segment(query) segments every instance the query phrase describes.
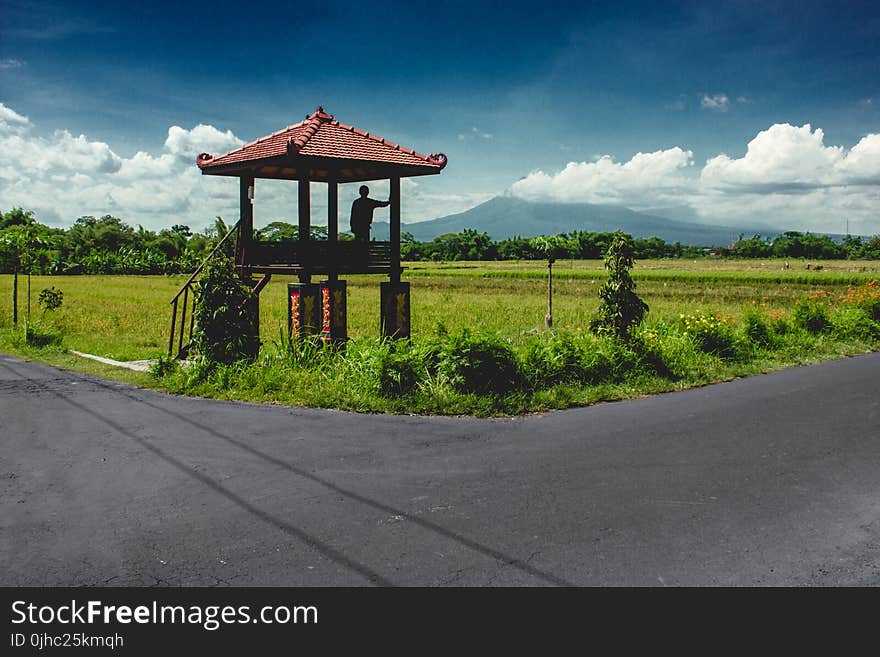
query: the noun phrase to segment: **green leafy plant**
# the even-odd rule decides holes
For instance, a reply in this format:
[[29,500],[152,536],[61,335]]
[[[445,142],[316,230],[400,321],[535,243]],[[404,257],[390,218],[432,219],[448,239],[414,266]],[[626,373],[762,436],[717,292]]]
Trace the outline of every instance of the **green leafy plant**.
[[638,325],[649,309],[647,304],[635,293],[636,286],[629,272],[634,267],[633,244],[629,235],[618,231],[614,235],[605,256],[604,263],[609,276],[598,292],[601,302],[597,318],[591,324],[591,328],[598,332],[610,333],[623,341],[630,340],[633,327]]
[[736,354],[736,336],[733,328],[734,324],[733,318],[713,313],[697,313],[686,315],[681,313],[680,317],[684,330],[684,335],[689,336],[701,351],[727,358],[733,358]]
[[460,392],[483,394],[502,394],[512,391],[521,384],[522,379],[515,354],[511,348],[509,343],[493,333],[487,332],[472,334],[465,329],[450,336],[439,356],[439,373],[447,379],[454,389]]
[[59,330],[45,326],[38,322],[27,325],[25,333],[25,338],[26,344],[32,347],[43,348],[51,346],[61,346],[63,339],[62,333]]
[[52,287],[42,289],[38,296],[38,304],[43,310],[43,314],[59,309],[63,303],[63,292]]
[[832,327],[828,314],[826,306],[819,301],[812,299],[804,299],[797,302],[793,311],[793,318],[795,325],[815,335],[829,332]]
[[830,317],[831,329],[834,335],[842,339],[853,338],[869,341],[880,340],[880,324],[869,316],[862,307],[842,307]]
[[151,376],[156,379],[162,379],[177,372],[180,368],[180,364],[175,358],[164,355],[158,358],[155,362],[151,364],[148,371]]
[[770,323],[764,314],[755,310],[748,310],[743,317],[743,324],[745,336],[753,343],[761,347],[766,348],[773,346],[775,342],[775,335]]
[[211,363],[229,363],[246,358],[253,358],[258,354],[260,345],[251,291],[238,277],[232,259],[220,256],[207,264],[197,285],[195,302],[193,311],[194,321],[192,348]]

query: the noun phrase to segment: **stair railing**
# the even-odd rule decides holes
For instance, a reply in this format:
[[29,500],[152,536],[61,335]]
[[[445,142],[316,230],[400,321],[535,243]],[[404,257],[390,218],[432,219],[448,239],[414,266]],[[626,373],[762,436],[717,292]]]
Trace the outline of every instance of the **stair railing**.
[[[240,219],[221,239],[173,297],[170,303],[172,307],[171,326],[168,350],[169,357],[175,355],[174,346],[176,337],[178,342],[176,356],[180,358],[186,355],[191,341],[194,324],[194,316],[195,294],[193,289],[192,302],[189,302],[190,292],[198,276],[207,264],[221,249],[231,237],[235,233],[240,229]],[[179,303],[182,295],[182,312],[178,313]],[[179,331],[176,331],[178,314],[180,314]],[[188,320],[188,336],[187,333],[187,318]],[[186,336],[186,344],[183,343]],[[189,309],[189,316],[186,314]]]

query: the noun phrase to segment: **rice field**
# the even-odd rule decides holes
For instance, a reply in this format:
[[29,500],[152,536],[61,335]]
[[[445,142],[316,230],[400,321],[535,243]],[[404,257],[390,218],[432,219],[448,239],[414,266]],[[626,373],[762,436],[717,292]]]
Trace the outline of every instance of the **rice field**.
[[[640,294],[650,306],[649,320],[676,318],[681,313],[718,311],[737,317],[755,304],[783,312],[814,289],[830,289],[880,278],[880,262],[840,261],[813,263],[778,261],[710,259],[693,260],[647,260],[638,262],[633,273]],[[408,263],[404,278],[412,283],[412,321],[414,338],[434,333],[441,326],[451,332],[463,327],[493,329],[516,342],[541,329],[547,306],[547,268],[544,262],[476,262],[430,263]],[[121,360],[156,358],[167,350],[171,298],[186,278],[182,276],[90,276],[36,277],[32,279],[32,316],[38,320],[42,314],[35,301],[40,289],[53,286],[64,291],[63,308],[48,317],[63,330],[65,347]],[[604,276],[601,261],[558,261],[554,266],[553,303],[555,328],[585,328],[598,307],[598,290]],[[379,335],[379,286],[382,276],[348,276],[348,333],[353,337]],[[261,294],[261,332],[264,343],[278,341],[286,326],[286,284],[294,279],[276,276]],[[0,327],[11,324],[11,275],[0,276]],[[26,277],[20,277],[19,316],[25,313]]]

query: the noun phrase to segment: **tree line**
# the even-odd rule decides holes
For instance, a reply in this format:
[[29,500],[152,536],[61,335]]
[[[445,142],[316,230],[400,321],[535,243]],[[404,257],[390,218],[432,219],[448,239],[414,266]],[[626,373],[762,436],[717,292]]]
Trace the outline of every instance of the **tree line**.
[[[193,232],[187,225],[179,224],[157,231],[131,226],[113,215],[79,217],[68,229],[50,227],[37,221],[32,211],[16,208],[0,214],[0,273],[26,272],[36,274],[159,274],[188,273],[195,269],[229,228],[221,218],[202,232]],[[509,260],[574,259],[595,259],[603,257],[612,241],[614,233],[581,231],[538,237],[515,237],[493,241],[487,233],[467,228],[461,232],[442,235],[426,242],[417,241],[408,232],[402,235],[401,257],[411,261]],[[636,259],[694,257],[712,255],[758,258],[776,257],[818,259],[880,259],[880,236],[866,238],[849,236],[839,243],[826,236],[795,232],[786,232],[773,238],[741,236],[732,247],[713,249],[667,242],[657,237],[632,239],[633,254]],[[298,226],[277,220],[254,232],[257,239],[276,242],[293,241],[298,238]],[[312,239],[327,239],[326,227],[312,227]],[[340,233],[340,239],[352,239],[347,233]]]
[[[470,229],[459,232],[441,235],[428,242],[417,241],[404,232],[401,253],[404,260],[454,261],[459,260],[537,260],[549,257],[560,259],[598,259],[603,257],[612,241],[615,233],[580,231],[532,238],[516,237],[495,241],[487,234]],[[859,259],[880,259],[880,235],[867,238],[848,236],[838,243],[828,236],[789,231],[775,237],[741,236],[731,247],[709,248],[667,242],[658,237],[632,239],[633,254],[636,259],[698,257],[707,255],[752,258]]]

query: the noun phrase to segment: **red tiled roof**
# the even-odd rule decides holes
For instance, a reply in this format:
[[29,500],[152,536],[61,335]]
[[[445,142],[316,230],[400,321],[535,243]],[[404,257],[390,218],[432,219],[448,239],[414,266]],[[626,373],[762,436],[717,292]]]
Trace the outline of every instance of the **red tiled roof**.
[[424,155],[348,125],[336,121],[332,115],[325,113],[321,106],[316,111],[300,122],[216,157],[203,153],[198,156],[197,164],[203,170],[218,166],[238,164],[284,155],[355,160],[385,164],[436,168],[438,173],[447,163],[446,155],[441,154]]

